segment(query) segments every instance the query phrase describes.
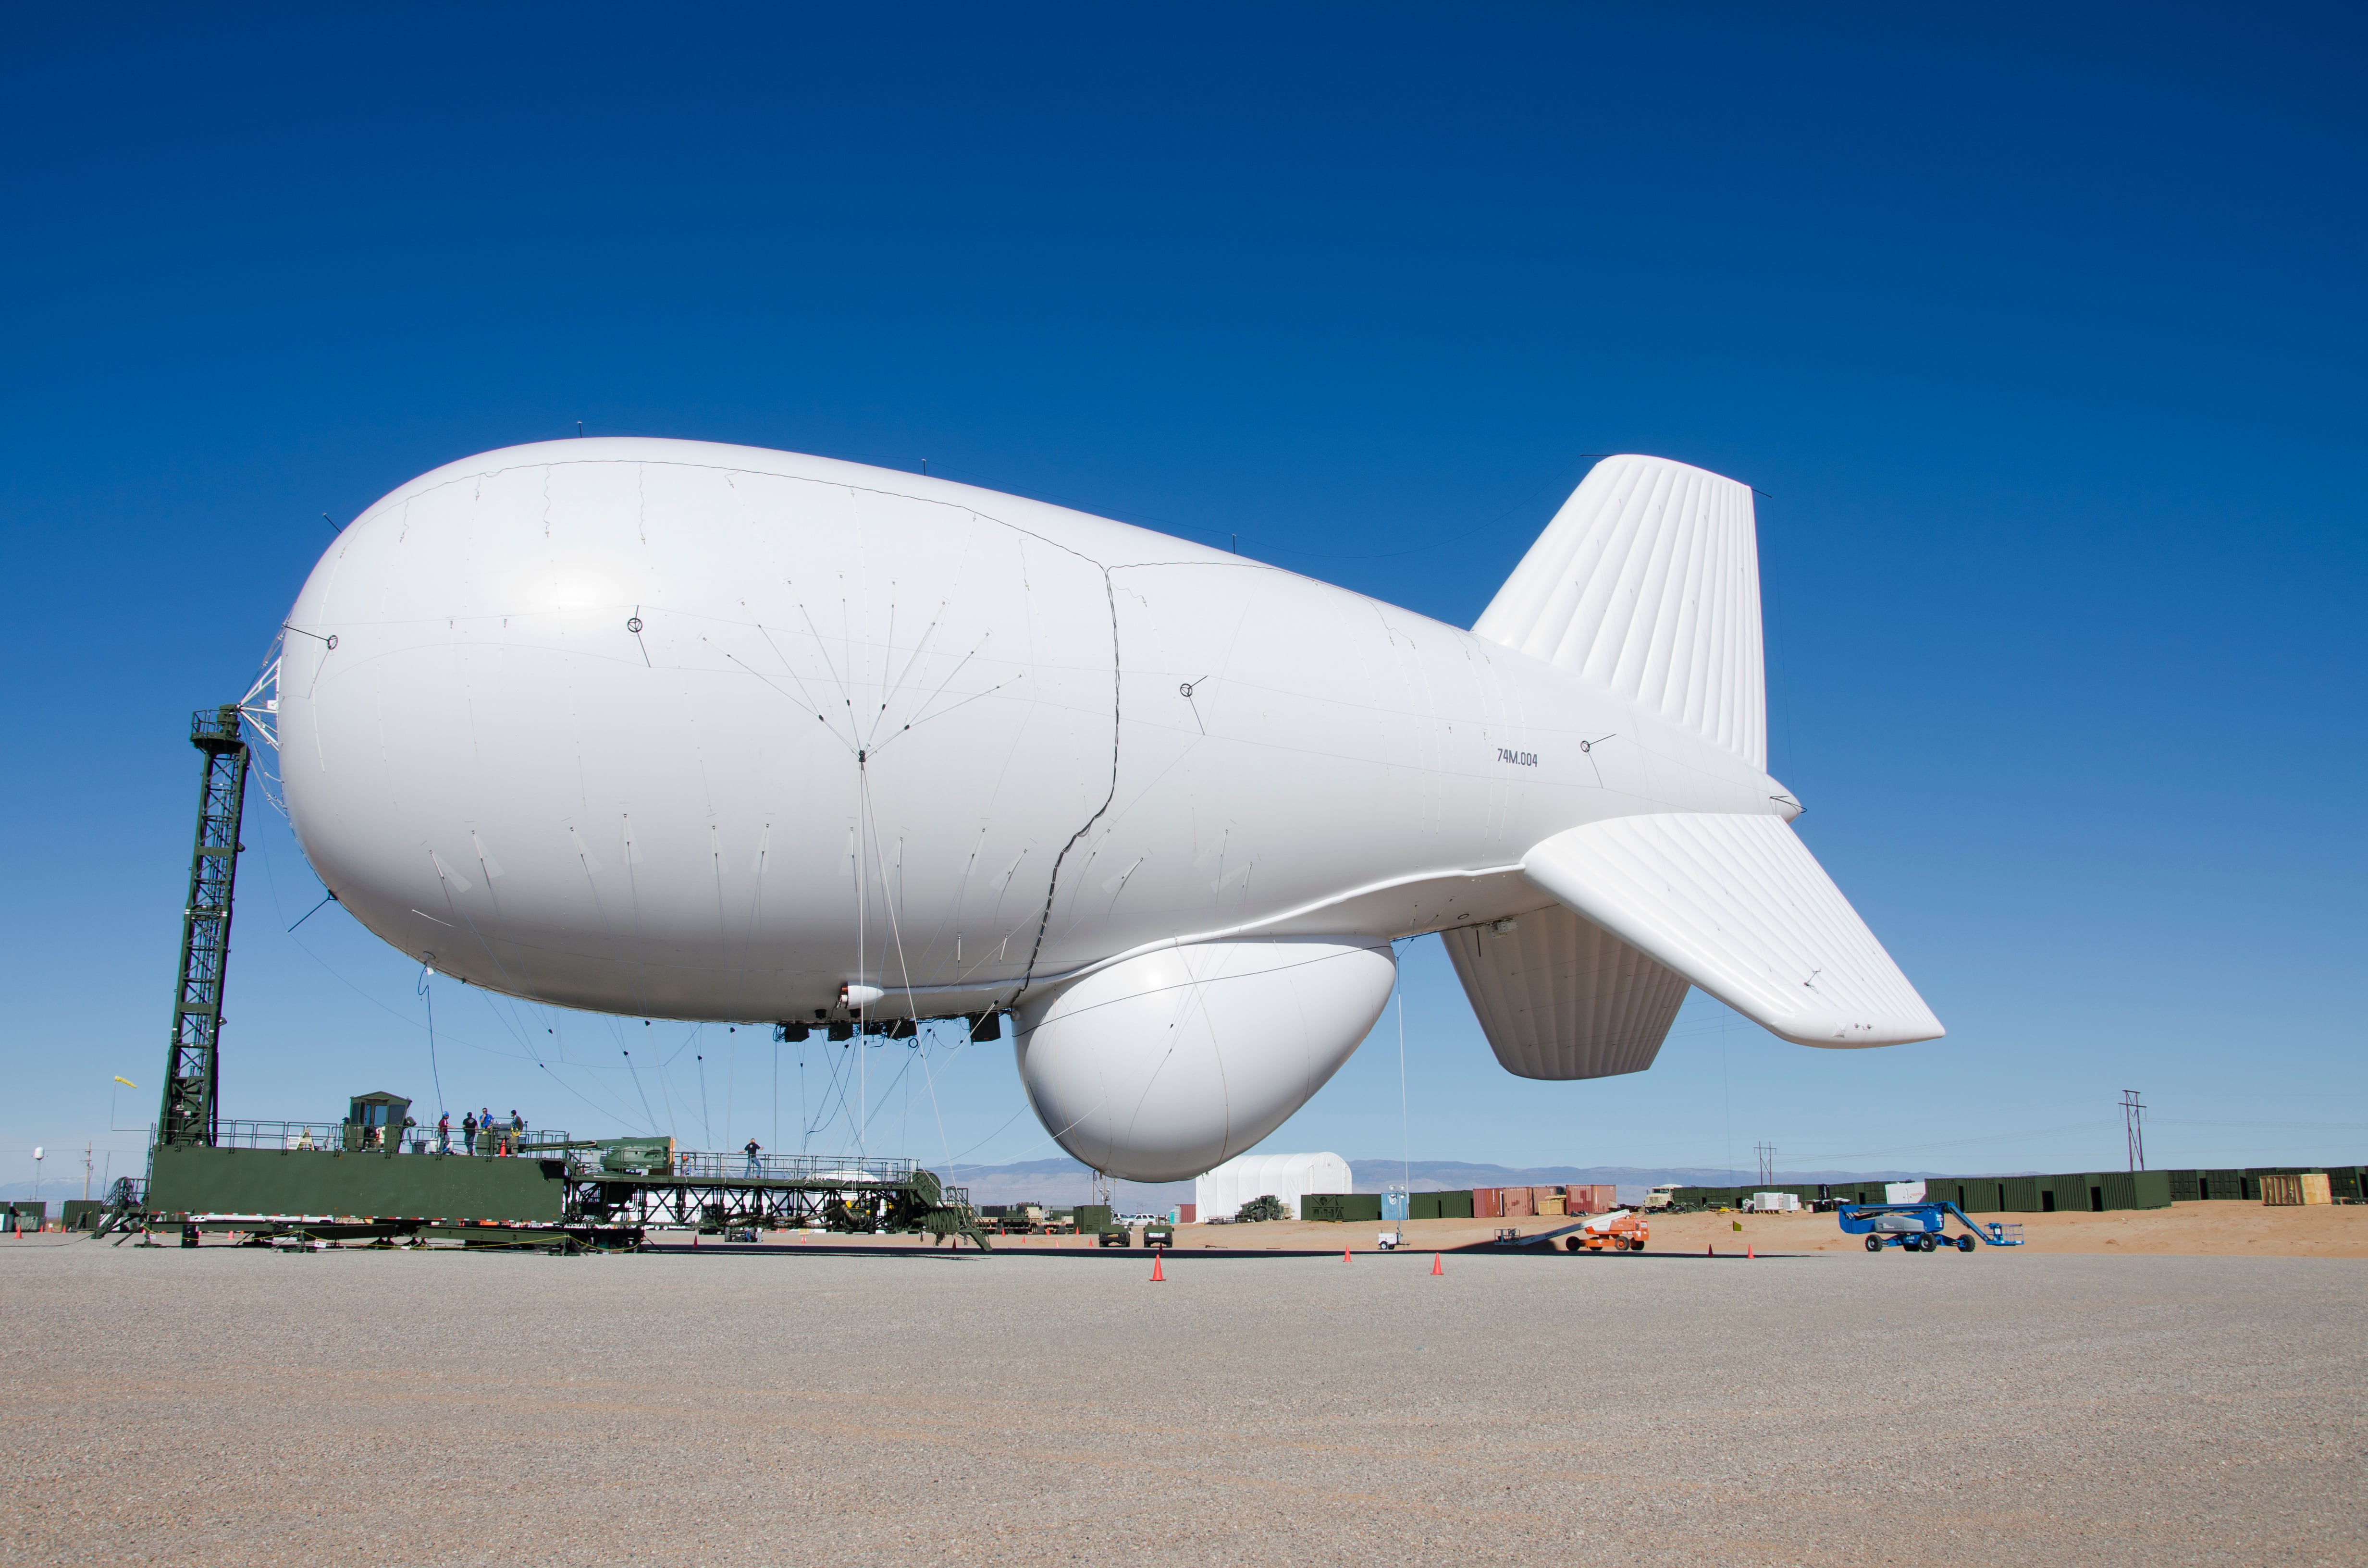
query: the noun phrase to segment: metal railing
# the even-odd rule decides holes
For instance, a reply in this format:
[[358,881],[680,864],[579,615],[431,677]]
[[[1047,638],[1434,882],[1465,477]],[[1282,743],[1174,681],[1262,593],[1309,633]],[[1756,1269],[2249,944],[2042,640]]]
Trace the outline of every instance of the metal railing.
[[222,1120],[217,1123],[215,1147],[337,1151],[344,1147],[342,1123],[272,1120]]
[[677,1151],[671,1174],[686,1179],[797,1181],[815,1185],[842,1180],[851,1186],[901,1186],[909,1181],[918,1167],[914,1160],[869,1157],[761,1154],[752,1161],[743,1153],[727,1152]]
[[[223,1120],[218,1123],[216,1146],[297,1151],[339,1152],[353,1148],[383,1152],[387,1129],[356,1127],[351,1123],[275,1120]],[[555,1159],[579,1148],[564,1131],[537,1129],[516,1132],[502,1125],[478,1131],[472,1151],[460,1128],[453,1129],[449,1152],[441,1147],[434,1126],[418,1125],[396,1131],[398,1153],[450,1153],[454,1156],[497,1157],[510,1155]]]

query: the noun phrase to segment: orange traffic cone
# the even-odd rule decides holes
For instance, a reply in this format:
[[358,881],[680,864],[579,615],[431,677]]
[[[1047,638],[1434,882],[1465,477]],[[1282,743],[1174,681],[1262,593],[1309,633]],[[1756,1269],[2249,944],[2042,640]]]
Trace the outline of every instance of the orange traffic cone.
[[1162,1256],[1164,1249],[1155,1251],[1155,1265],[1151,1278],[1151,1282],[1164,1282],[1164,1274],[1162,1268]]
[[1439,1277],[1443,1275],[1443,1268],[1440,1255],[1435,1253],[1434,1259],[1434,1267],[1431,1272],[1433,1277]]
[[1707,1256],[1715,1256],[1714,1244],[1706,1245],[1705,1253]]
[[1747,1250],[1747,1259],[1756,1259],[1756,1250],[1748,1244]]

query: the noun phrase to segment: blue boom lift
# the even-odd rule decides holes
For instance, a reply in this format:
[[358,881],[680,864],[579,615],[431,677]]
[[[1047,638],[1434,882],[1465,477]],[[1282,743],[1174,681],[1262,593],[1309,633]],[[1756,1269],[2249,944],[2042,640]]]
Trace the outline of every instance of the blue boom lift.
[[[1942,1201],[1916,1203],[1840,1204],[1836,1210],[1843,1233],[1864,1235],[1867,1251],[1880,1253],[1886,1245],[1924,1253],[1952,1245],[1960,1251],[1973,1252],[1976,1238],[1992,1246],[2023,1245],[2022,1226],[2018,1223],[1974,1221],[1953,1203]],[[1950,1237],[1943,1233],[1949,1215],[1954,1215],[1971,1234]]]

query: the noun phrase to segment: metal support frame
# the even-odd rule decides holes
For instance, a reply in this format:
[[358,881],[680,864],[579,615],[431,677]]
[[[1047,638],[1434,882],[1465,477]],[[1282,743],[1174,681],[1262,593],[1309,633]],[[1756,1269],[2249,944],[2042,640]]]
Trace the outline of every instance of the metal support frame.
[[2125,1089],[2123,1093],[2122,1108],[2124,1114],[2128,1168],[2133,1174],[2146,1169],[2143,1138],[2143,1106],[2138,1090]]
[[916,1173],[917,1179],[871,1183],[756,1176],[639,1175],[578,1170],[570,1176],[566,1210],[570,1222],[643,1228],[690,1227],[712,1231],[796,1228],[815,1224],[841,1233],[919,1230],[971,1237],[983,1248],[988,1246],[964,1187],[940,1187],[928,1173]]
[[217,1136],[219,1036],[245,789],[252,755],[242,735],[240,707],[232,704],[193,714],[190,739],[205,758],[188,890],[184,913],[179,971],[157,1132],[159,1142],[213,1144]]

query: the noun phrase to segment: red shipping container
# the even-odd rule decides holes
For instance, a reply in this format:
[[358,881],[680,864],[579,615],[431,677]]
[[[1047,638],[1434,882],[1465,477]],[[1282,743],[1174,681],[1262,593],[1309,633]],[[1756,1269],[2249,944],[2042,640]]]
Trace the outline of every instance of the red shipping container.
[[1475,1219],[1504,1217],[1504,1188],[1474,1188],[1473,1193],[1473,1214]]
[[1181,1204],[1178,1210],[1178,1223],[1197,1223],[1197,1204]]
[[1570,1186],[1565,1191],[1565,1208],[1567,1212],[1586,1214],[1604,1213],[1616,1207],[1616,1189],[1611,1185],[1598,1185]]
[[1508,1187],[1501,1190],[1503,1206],[1500,1217],[1510,1218],[1533,1217],[1535,1211],[1531,1189],[1527,1187]]

